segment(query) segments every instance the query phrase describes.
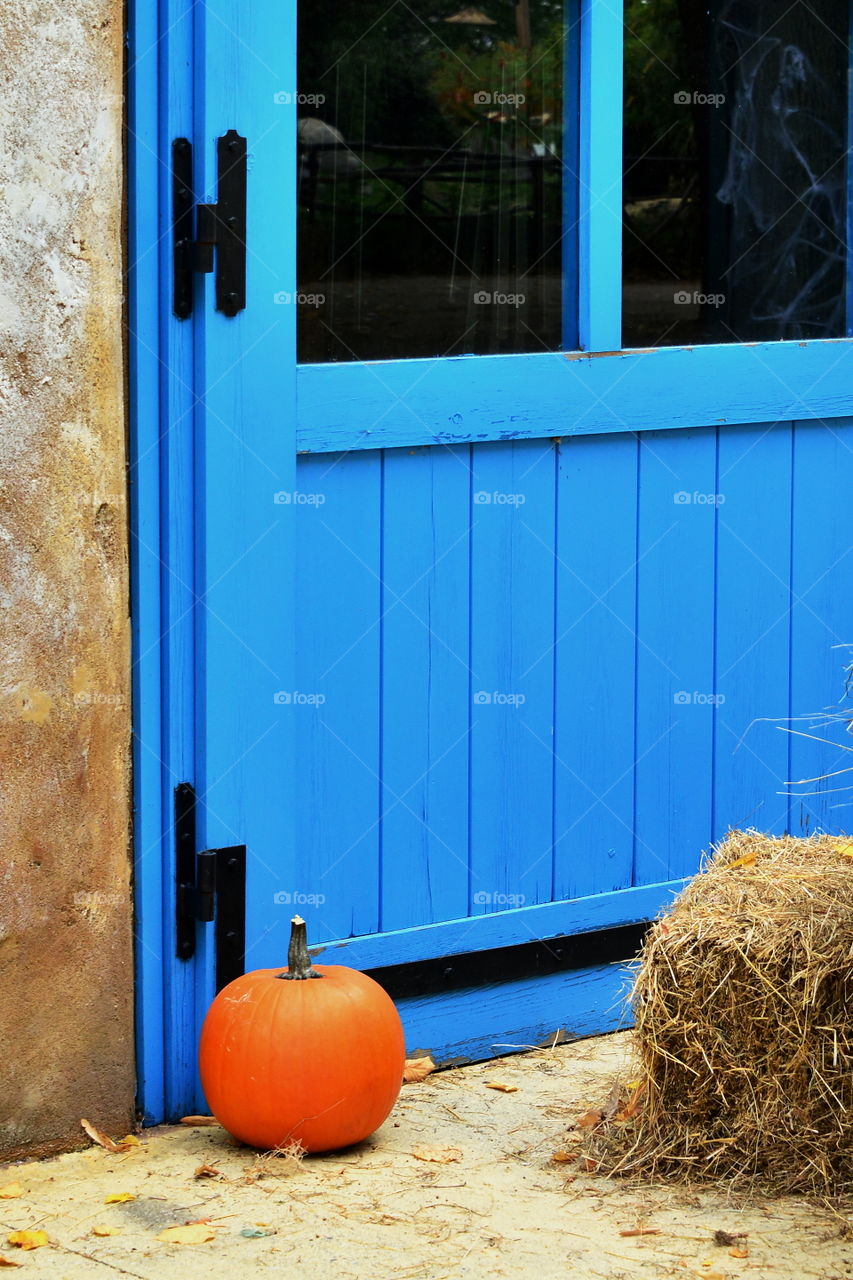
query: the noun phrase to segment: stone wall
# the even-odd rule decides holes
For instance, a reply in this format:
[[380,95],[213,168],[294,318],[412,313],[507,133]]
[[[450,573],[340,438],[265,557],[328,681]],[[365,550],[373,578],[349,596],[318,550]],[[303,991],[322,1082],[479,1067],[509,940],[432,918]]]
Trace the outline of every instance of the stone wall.
[[129,767],[130,728],[124,362],[122,330],[122,136],[123,6],[115,0],[7,0],[0,9],[0,472],[0,592],[2,596],[0,818],[0,1156],[61,1150],[81,1140],[80,1117],[121,1135],[132,1124],[134,1100]]

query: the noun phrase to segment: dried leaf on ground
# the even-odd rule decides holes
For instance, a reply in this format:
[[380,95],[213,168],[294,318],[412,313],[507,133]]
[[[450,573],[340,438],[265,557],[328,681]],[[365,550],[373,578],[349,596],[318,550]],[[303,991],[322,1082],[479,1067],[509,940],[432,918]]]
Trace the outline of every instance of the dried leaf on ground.
[[0,1254],[0,1268],[5,1267],[16,1267],[21,1265],[20,1262],[7,1258]]
[[634,1118],[642,1108],[643,1098],[645,1090],[645,1081],[635,1085],[631,1096],[625,1106],[613,1117],[615,1122],[623,1122]]
[[32,1250],[48,1244],[48,1237],[47,1232],[40,1230],[18,1230],[10,1233],[7,1237],[7,1242],[24,1250]]
[[190,1244],[200,1244],[208,1242],[215,1238],[215,1232],[211,1227],[200,1224],[190,1224],[192,1225],[177,1226],[164,1229],[156,1238],[160,1241],[167,1243]]
[[431,1056],[427,1055],[419,1058],[407,1059],[404,1064],[403,1083],[420,1082],[436,1069],[436,1065]]
[[564,1163],[571,1162],[576,1159],[576,1154],[573,1154],[565,1150],[559,1150],[552,1153],[552,1162],[559,1163]]
[[120,1142],[114,1141],[109,1135],[98,1129],[87,1119],[81,1119],[80,1123],[87,1135],[96,1143],[111,1153],[115,1154],[127,1151],[131,1146],[139,1145],[139,1141],[134,1135],[129,1135]]
[[618,1232],[621,1237],[633,1237],[653,1235],[657,1235],[661,1234],[661,1230],[657,1228],[645,1227],[634,1227],[636,1228],[623,1229]]
[[729,1249],[729,1255],[734,1258],[743,1259],[749,1257],[749,1249],[745,1247],[733,1247]]
[[421,1144],[412,1149],[411,1154],[414,1158],[423,1161],[444,1164],[459,1161],[462,1157],[462,1151],[458,1148],[447,1146],[442,1147],[436,1146],[429,1146]]
[[107,1237],[121,1234],[120,1229],[116,1227],[103,1225],[93,1225],[90,1233],[97,1237]]
[[18,1198],[24,1193],[20,1183],[16,1182],[12,1182],[0,1188],[0,1199],[5,1199]]
[[576,1123],[578,1128],[587,1129],[591,1129],[596,1127],[603,1123],[604,1116],[600,1110],[590,1110],[582,1116]]
[[127,1192],[122,1192],[118,1193],[114,1193],[107,1196],[104,1201],[104,1204],[123,1203],[135,1200],[136,1198],[135,1194]]
[[220,1170],[213,1166],[208,1164],[204,1164],[195,1169],[194,1174],[194,1178],[199,1179],[206,1179],[221,1178],[225,1176]]
[[180,1118],[180,1123],[185,1125],[198,1127],[218,1125],[219,1121],[213,1116],[191,1115]]
[[485,1081],[485,1087],[487,1088],[505,1093],[512,1093],[518,1091],[518,1086],[498,1081]]

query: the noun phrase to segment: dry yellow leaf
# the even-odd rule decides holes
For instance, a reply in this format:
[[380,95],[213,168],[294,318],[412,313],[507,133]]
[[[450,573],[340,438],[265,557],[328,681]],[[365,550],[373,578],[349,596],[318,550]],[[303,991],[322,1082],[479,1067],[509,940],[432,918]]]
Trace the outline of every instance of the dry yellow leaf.
[[0,1198],[5,1199],[18,1198],[24,1193],[20,1183],[16,1182],[12,1182],[0,1188]]
[[462,1151],[458,1148],[421,1145],[412,1148],[411,1155],[418,1160],[443,1164],[457,1161],[462,1158]]
[[506,1093],[510,1093],[518,1091],[518,1086],[496,1081],[485,1081],[485,1087],[498,1091]]
[[105,1198],[104,1203],[108,1204],[117,1203],[123,1203],[135,1200],[136,1198],[135,1194],[127,1192],[122,1192],[120,1193],[113,1193]]
[[128,1134],[121,1141],[119,1145],[123,1147],[141,1146],[141,1141],[136,1135]]
[[191,1115],[180,1118],[180,1123],[185,1125],[198,1127],[207,1126],[213,1126],[219,1123],[214,1116]]
[[5,1267],[16,1267],[22,1265],[19,1263],[0,1254],[0,1268]]
[[847,843],[838,846],[838,852],[843,856],[853,859],[853,843]]
[[725,869],[732,869],[740,867],[749,866],[755,863],[757,859],[757,853],[752,851],[733,861],[727,864]]
[[48,1234],[42,1230],[20,1230],[11,1232],[7,1237],[8,1243],[25,1250],[31,1250],[48,1244]]
[[211,1241],[215,1238],[215,1233],[210,1226],[198,1224],[171,1227],[163,1230],[156,1238],[160,1241],[168,1243],[189,1244],[199,1244]]
[[101,1225],[96,1225],[91,1228],[91,1233],[97,1237],[107,1237],[121,1234],[120,1229],[116,1227]]
[[139,1145],[139,1140],[131,1135],[118,1143],[86,1119],[81,1119],[80,1123],[84,1130],[91,1139],[106,1150],[113,1154],[125,1152],[131,1145]]
[[403,1083],[420,1082],[436,1069],[436,1065],[429,1054],[419,1058],[407,1059],[404,1064]]
[[552,1153],[551,1160],[556,1163],[565,1163],[570,1162],[577,1158],[576,1156],[564,1150],[559,1150]]
[[744,1247],[733,1247],[729,1249],[729,1255],[734,1258],[743,1259],[749,1257],[749,1249]]

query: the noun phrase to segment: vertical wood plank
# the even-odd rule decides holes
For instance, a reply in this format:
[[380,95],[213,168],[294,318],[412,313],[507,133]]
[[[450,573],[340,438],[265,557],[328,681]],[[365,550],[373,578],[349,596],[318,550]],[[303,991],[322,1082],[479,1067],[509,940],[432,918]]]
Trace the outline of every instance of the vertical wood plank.
[[557,518],[557,600],[555,666],[555,898],[574,898],[625,887],[632,883],[634,806],[634,718],[637,488],[638,440],[634,435],[565,439],[560,446]]
[[300,459],[298,466],[300,501],[298,508],[296,646],[297,679],[290,704],[279,707],[285,715],[292,713],[297,735],[297,840],[299,863],[296,883],[279,886],[284,899],[278,909],[277,937],[284,941],[295,893],[307,896],[302,915],[310,916],[314,941],[374,932],[379,926],[381,547],[382,454],[368,453]]
[[623,0],[581,0],[580,111],[579,267],[580,281],[579,331],[581,350],[615,351],[621,347],[622,246],[622,93]]
[[471,910],[473,914],[549,901],[552,893],[553,794],[553,695],[555,447],[550,441],[479,446],[473,450],[471,621]]
[[469,652],[470,452],[467,446],[458,449],[398,450],[386,454],[384,472],[382,643],[382,808],[381,929],[390,930],[465,916],[468,908],[468,818]]
[[719,468],[718,545],[716,575],[716,643],[714,787],[714,839],[721,839],[730,827],[754,827],[777,834],[787,829],[788,803],[783,794],[788,764],[788,743],[777,727],[788,714],[789,683],[790,579],[791,534],[792,424],[779,423],[768,426],[725,429],[719,437]]
[[[853,766],[853,740],[838,719],[826,725],[824,711],[849,713],[850,700],[844,698],[844,668],[850,662],[853,639],[853,593],[850,586],[853,572],[853,526],[845,496],[853,482],[853,420],[849,418],[825,422],[798,422],[794,424],[794,450],[791,667],[791,729],[800,732],[790,735],[790,780],[816,779],[791,788],[791,832],[797,836],[819,831],[853,831],[853,773],[825,776]],[[799,734],[810,734],[829,742],[817,741]]]
[[639,480],[636,735],[636,807],[635,884],[651,883],[694,873],[711,836],[712,808],[714,657],[713,653],[716,461],[716,432],[712,429],[654,432],[641,436]]

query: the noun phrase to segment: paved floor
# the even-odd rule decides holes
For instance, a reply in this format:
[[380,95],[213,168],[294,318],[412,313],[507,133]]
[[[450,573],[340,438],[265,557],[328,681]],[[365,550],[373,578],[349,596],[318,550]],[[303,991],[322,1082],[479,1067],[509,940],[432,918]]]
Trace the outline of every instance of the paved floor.
[[[20,1183],[21,1195],[0,1201],[0,1255],[21,1265],[20,1276],[59,1278],[126,1276],[160,1280],[278,1275],[313,1280],[460,1280],[478,1277],[535,1277],[539,1280],[571,1280],[575,1277],[703,1277],[707,1280],[840,1280],[853,1276],[853,1235],[840,1211],[790,1199],[741,1201],[718,1190],[692,1191],[660,1184],[626,1186],[592,1176],[572,1176],[551,1156],[566,1145],[567,1127],[586,1110],[604,1103],[615,1075],[623,1069],[629,1037],[623,1033],[433,1075],[406,1087],[389,1121],[369,1142],[341,1154],[291,1161],[261,1156],[236,1144],[218,1127],[163,1126],[142,1132],[140,1145],[118,1155],[97,1147],[46,1161],[0,1168],[0,1196],[10,1183]],[[45,1231],[49,1244],[29,1252],[5,1243],[9,1231]],[[167,1243],[157,1238],[164,1229],[194,1222],[200,1244]],[[714,1230],[748,1234],[733,1248],[714,1245]],[[486,1087],[486,1081],[516,1086],[511,1093]],[[196,1175],[206,1165],[213,1176]]]

